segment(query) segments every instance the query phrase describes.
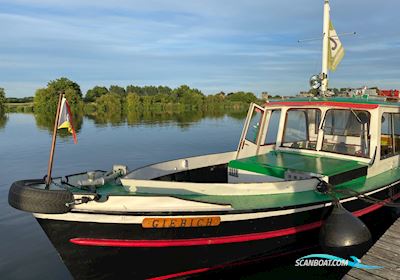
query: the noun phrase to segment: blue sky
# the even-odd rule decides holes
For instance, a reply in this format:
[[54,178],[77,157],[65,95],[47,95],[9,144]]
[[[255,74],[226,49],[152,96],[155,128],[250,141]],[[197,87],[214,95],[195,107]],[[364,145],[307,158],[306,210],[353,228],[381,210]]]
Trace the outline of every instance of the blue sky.
[[[183,84],[198,88],[207,94],[242,90],[258,93],[267,91],[273,94],[292,95],[308,88],[308,78],[320,70],[321,41],[298,43],[298,39],[322,36],[322,0],[229,0],[142,0],[95,0],[0,0],[0,87],[5,87],[7,96],[32,96],[37,88],[45,87],[48,81],[65,76],[77,82],[84,92],[95,85],[165,85],[173,87]],[[382,88],[400,88],[400,31],[399,22],[400,0],[373,1],[359,0],[331,0],[331,17],[338,33],[356,31],[358,35],[341,37],[346,53],[336,72],[330,75],[330,87],[378,86]]]

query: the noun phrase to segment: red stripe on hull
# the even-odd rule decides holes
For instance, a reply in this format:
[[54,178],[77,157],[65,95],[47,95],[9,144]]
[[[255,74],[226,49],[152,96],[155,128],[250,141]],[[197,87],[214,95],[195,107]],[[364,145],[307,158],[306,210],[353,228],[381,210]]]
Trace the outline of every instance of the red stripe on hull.
[[348,102],[326,101],[314,101],[316,102],[308,101],[277,101],[279,102],[274,102],[266,103],[266,107],[271,106],[328,106],[345,108],[364,109],[374,109],[379,107],[379,105],[377,104],[352,103]]
[[[231,243],[236,243],[261,240],[294,234],[318,228],[322,225],[323,221],[317,221],[312,223],[289,228],[265,232],[230,236],[188,239],[164,240],[130,240],[108,239],[84,238],[74,238],[70,239],[70,242],[77,245],[86,246],[122,247],[144,247],[151,248],[174,247],[196,246],[213,245],[217,245]],[[352,213],[358,217],[375,211],[384,206],[383,204],[375,204]],[[400,193],[395,195],[392,200],[395,200],[400,197]],[[391,201],[391,199],[386,199],[385,202]]]
[[375,204],[360,210],[353,212],[353,214],[357,217],[364,215],[379,209],[384,206],[384,202],[389,202],[394,201],[400,198],[400,193],[399,193],[390,198],[386,199],[382,201],[383,203]]
[[189,239],[167,240],[126,240],[104,239],[80,238],[76,238],[70,239],[70,242],[78,245],[91,246],[124,247],[172,247],[193,246],[216,245],[230,243],[235,243],[259,240],[294,234],[305,231],[321,227],[322,221],[318,221],[313,223],[303,225],[284,229],[267,232],[230,236],[203,238]]

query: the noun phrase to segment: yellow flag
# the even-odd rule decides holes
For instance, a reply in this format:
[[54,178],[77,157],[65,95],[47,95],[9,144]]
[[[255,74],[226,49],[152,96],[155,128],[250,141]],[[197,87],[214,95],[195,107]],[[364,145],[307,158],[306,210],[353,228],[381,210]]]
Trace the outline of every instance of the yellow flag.
[[64,96],[63,96],[59,115],[59,117],[57,129],[62,129],[66,128],[73,135],[74,143],[77,144],[77,139],[75,131],[72,124],[72,114],[68,103]]
[[329,33],[329,53],[328,64],[329,68],[331,71],[335,71],[338,64],[339,64],[343,57],[345,53],[344,49],[339,39],[331,21],[330,20]]

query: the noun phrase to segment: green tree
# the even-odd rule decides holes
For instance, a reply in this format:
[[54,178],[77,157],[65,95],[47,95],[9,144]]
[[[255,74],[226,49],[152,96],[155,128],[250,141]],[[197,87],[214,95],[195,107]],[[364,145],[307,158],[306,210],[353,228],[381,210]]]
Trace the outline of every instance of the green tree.
[[84,101],[87,102],[94,102],[97,98],[106,94],[109,92],[107,88],[106,87],[96,86],[91,89],[88,90],[85,96]]
[[58,95],[54,93],[51,93],[49,89],[47,88],[41,88],[36,90],[34,98],[34,109],[36,113],[44,113],[55,114],[57,105]]
[[153,96],[157,94],[158,94],[158,90],[157,87],[153,86],[144,86],[142,89],[143,95],[146,95]]
[[55,91],[55,92],[59,92],[68,89],[72,89],[81,99],[82,97],[82,93],[80,87],[76,82],[72,81],[65,77],[62,77],[60,78],[49,82],[47,86],[48,88]]
[[126,92],[124,88],[116,85],[111,85],[109,89],[109,92],[115,94],[119,94],[117,95],[123,96],[127,93]]
[[171,95],[172,89],[166,86],[158,86],[157,90],[158,92],[158,94]]
[[7,97],[6,99],[6,103],[28,103],[33,102],[33,97],[25,97],[21,98],[13,97]]
[[128,85],[126,88],[126,92],[129,93],[134,93],[139,95],[139,96],[143,95],[143,91],[141,87],[132,85]]
[[172,89],[166,86],[157,86],[159,87],[153,86],[143,86],[143,87],[132,85],[128,85],[126,88],[126,92],[129,93],[135,93],[139,95],[139,96],[150,95],[160,95],[158,94],[167,95],[171,95]]
[[209,110],[220,110],[224,107],[224,103],[225,95],[220,93],[218,93],[214,95],[207,95],[204,100],[204,104],[206,109]]
[[141,103],[143,104],[143,108],[145,108],[147,110],[151,109],[151,107],[154,102],[154,97],[152,96],[145,95],[141,97]]
[[121,96],[115,93],[109,93],[100,97],[96,100],[97,110],[102,112],[121,113],[122,109],[122,103]]
[[251,92],[247,92],[239,91],[240,92],[230,93],[226,96],[226,98],[227,100],[233,102],[240,102],[249,103],[257,101],[257,97],[252,93]]
[[140,97],[138,94],[134,93],[128,93],[126,98],[126,102],[127,110],[128,112],[135,111],[139,110],[140,106]]
[[35,112],[40,113],[46,113],[55,114],[57,107],[58,97],[60,92],[64,92],[67,100],[71,107],[71,110],[75,112],[80,110],[82,106],[82,95],[81,90],[78,84],[64,77],[49,82],[46,88],[37,89],[34,98],[34,108]]
[[190,105],[193,107],[198,107],[202,105],[203,103],[204,96],[202,92],[201,91],[197,89],[193,89],[186,85],[181,85],[181,86],[173,90],[173,95],[179,103],[185,104],[186,105]]

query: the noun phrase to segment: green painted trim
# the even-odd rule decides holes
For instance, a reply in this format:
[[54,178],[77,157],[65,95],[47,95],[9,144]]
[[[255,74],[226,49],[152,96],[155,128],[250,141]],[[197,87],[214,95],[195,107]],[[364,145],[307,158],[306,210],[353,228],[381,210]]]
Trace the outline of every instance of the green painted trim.
[[236,160],[229,162],[228,167],[252,172],[262,174],[279,178],[284,178],[284,176],[286,169],[278,167],[266,166],[254,163],[249,164],[247,161],[247,163]]
[[271,100],[269,104],[273,104],[275,102],[286,102],[284,101],[293,102],[300,101],[309,102],[319,102],[323,101],[344,102],[360,104],[375,104],[380,105],[393,106],[400,107],[400,103],[398,102],[388,102],[383,100],[375,99],[372,97],[365,96],[361,96],[359,97],[356,96],[352,97],[319,97],[297,98],[292,98],[281,100]]

